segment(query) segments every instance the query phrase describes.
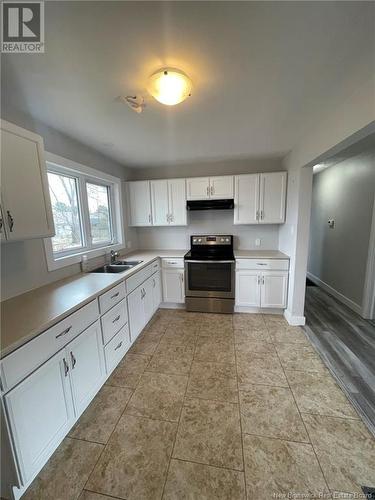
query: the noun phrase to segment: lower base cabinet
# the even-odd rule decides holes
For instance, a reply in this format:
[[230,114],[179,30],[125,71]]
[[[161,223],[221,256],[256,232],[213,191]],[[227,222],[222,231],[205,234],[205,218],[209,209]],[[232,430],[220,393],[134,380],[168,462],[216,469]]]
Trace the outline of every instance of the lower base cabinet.
[[96,322],[17,386],[4,396],[4,401],[21,475],[22,483],[27,484],[46,462],[68,432],[70,428],[92,399],[103,383],[105,375],[104,356],[102,344],[100,322]]
[[160,275],[160,271],[155,273],[143,283],[129,294],[127,298],[128,304],[128,309],[130,333],[131,343],[135,340],[141,332],[146,324],[148,323],[159,306],[161,301]]
[[278,308],[282,309],[286,308],[287,304],[288,271],[264,271],[260,272],[255,270],[242,270],[236,272],[236,298],[235,300],[236,306],[243,307],[272,308]]

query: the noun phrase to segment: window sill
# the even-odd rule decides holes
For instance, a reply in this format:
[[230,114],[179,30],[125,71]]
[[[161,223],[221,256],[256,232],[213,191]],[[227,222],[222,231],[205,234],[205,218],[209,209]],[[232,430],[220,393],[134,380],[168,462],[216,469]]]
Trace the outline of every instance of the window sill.
[[48,271],[52,271],[73,265],[78,264],[83,261],[83,256],[87,256],[89,259],[101,256],[112,250],[115,251],[120,250],[125,248],[123,244],[113,244],[98,248],[87,250],[66,256],[58,258],[54,258],[52,253],[49,248],[47,252],[47,247],[52,245],[50,239],[45,239],[44,242],[46,249],[46,255],[47,265]]

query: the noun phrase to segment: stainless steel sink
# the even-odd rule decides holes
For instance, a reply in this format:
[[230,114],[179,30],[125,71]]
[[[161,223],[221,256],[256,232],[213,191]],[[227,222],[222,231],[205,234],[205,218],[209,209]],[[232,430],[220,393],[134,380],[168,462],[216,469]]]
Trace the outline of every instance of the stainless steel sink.
[[139,264],[144,261],[132,261],[120,260],[108,265],[104,265],[89,272],[94,273],[120,273],[128,270]]
[[134,261],[122,260],[118,260],[111,264],[116,266],[119,265],[124,265],[128,266],[133,267],[143,262],[144,261],[138,260],[140,261]]

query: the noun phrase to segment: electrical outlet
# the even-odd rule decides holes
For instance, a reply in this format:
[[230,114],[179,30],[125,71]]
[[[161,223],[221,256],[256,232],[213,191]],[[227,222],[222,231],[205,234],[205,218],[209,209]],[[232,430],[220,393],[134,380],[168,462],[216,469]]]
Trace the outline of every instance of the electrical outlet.
[[335,226],[335,221],[334,219],[330,219],[329,218],[328,223],[329,228],[333,229]]
[[261,239],[259,238],[258,237],[255,241],[255,245],[258,247],[261,246]]

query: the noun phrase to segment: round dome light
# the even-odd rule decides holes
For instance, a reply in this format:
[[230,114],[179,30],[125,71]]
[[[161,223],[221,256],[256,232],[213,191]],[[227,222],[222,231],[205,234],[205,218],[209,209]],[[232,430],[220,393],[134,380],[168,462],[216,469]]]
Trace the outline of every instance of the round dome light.
[[191,94],[192,83],[190,79],[186,74],[179,70],[171,68],[168,68],[159,70],[150,76],[147,89],[152,96],[159,102],[166,105],[175,105],[185,100]]

